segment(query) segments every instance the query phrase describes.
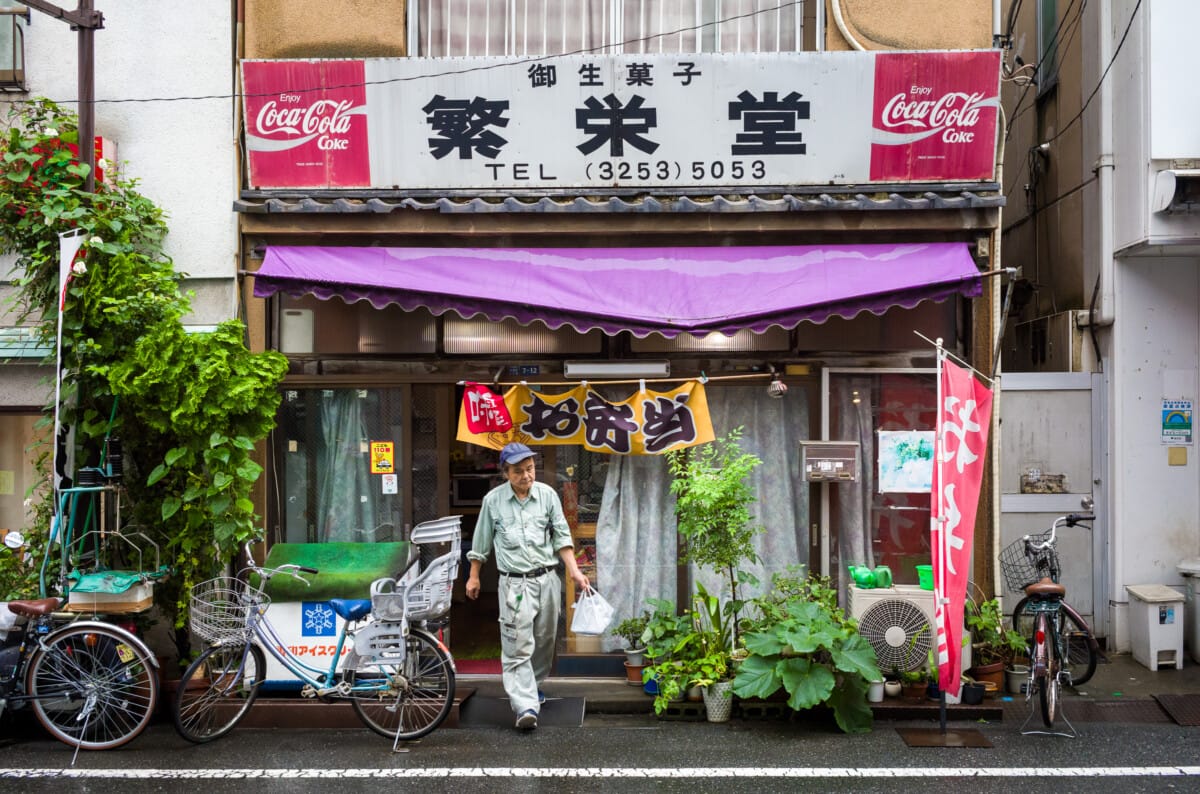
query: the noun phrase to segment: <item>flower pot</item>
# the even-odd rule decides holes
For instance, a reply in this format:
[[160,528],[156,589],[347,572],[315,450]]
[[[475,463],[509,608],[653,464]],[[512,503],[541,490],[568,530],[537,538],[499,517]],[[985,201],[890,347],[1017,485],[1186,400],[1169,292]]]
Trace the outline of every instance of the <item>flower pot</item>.
[[998,688],[1004,685],[1004,668],[1005,666],[1003,662],[996,662],[996,663],[985,665],[977,665],[969,669],[967,673],[974,681],[979,682],[991,681]]
[[867,701],[873,703],[878,703],[883,701],[885,694],[885,689],[886,683],[882,680],[868,682]]
[[703,686],[692,686],[686,690],[686,699],[691,702],[699,702],[703,700]]
[[625,651],[627,664],[632,666],[643,667],[645,666],[645,648],[638,649],[626,649]]
[[627,661],[624,664],[627,676],[627,683],[632,686],[643,686],[643,671],[646,665],[634,665]]
[[884,689],[886,696],[891,697],[897,697],[901,695],[902,691],[902,684],[898,681],[889,681],[891,680],[885,682]]
[[1007,693],[1017,695],[1023,694],[1029,675],[1029,666],[1022,664],[1015,664],[1005,670],[1005,685]]
[[928,686],[927,682],[920,682],[916,683],[906,683],[902,685],[902,695],[904,699],[909,700],[917,701],[925,699]]
[[706,718],[709,722],[725,722],[729,720],[732,712],[732,680],[725,680],[703,688],[702,698],[705,704]]
[[982,684],[976,683],[964,683],[961,688],[961,700],[964,705],[978,705],[982,703],[984,696],[984,688]]

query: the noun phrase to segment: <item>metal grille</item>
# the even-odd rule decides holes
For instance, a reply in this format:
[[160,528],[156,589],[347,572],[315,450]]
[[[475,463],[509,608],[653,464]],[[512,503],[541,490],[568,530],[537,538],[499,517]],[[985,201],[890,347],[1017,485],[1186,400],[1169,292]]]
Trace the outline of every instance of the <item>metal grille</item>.
[[773,0],[420,0],[409,5],[410,50],[421,56],[525,56],[584,52],[605,53],[773,52],[798,51],[802,48],[804,3],[783,4]]

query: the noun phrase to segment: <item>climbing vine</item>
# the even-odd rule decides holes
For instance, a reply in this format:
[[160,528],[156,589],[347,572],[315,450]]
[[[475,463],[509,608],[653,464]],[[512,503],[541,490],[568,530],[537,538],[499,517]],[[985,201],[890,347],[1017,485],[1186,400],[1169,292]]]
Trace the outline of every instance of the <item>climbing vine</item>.
[[[34,326],[44,345],[55,345],[59,300],[63,300],[62,354],[64,377],[60,410],[64,424],[75,427],[77,466],[95,466],[106,431],[122,438],[126,486],[133,520],[165,549],[174,572],[166,587],[159,586],[160,603],[175,622],[177,643],[185,646],[188,587],[219,570],[245,541],[257,535],[252,488],[262,472],[253,451],[273,426],[287,360],[277,353],[249,351],[242,322],[230,319],[208,333],[187,333],[182,321],[190,308],[191,294],[180,291],[183,277],[162,249],[169,228],[162,210],[137,190],[137,181],[123,178],[113,164],[104,164],[116,176],[89,194],[82,190],[88,167],[77,162],[77,120],[50,101],[43,100],[17,105],[7,118],[0,146],[0,251],[16,255],[18,276],[12,307],[20,322]],[[83,241],[62,294],[59,279],[59,234],[78,229]],[[34,537],[44,537],[50,513],[48,488],[40,491]],[[41,453],[39,470],[49,483],[49,456]],[[53,401],[45,407],[47,423],[55,410]]]

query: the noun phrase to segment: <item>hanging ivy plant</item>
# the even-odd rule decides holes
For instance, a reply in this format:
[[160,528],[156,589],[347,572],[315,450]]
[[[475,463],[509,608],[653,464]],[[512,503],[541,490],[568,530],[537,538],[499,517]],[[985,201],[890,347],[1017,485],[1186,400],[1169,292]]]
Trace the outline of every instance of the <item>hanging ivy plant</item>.
[[[173,622],[181,660],[187,653],[187,594],[190,586],[226,566],[241,544],[259,534],[251,494],[262,468],[254,459],[255,447],[273,427],[286,360],[276,352],[253,353],[247,348],[243,323],[227,320],[211,333],[187,333],[181,321],[190,309],[190,295],[181,292],[182,275],[162,249],[168,227],[162,210],[137,190],[137,181],[117,177],[90,194],[81,191],[87,172],[72,150],[78,141],[76,118],[49,101],[40,100],[13,106],[0,145],[0,251],[16,255],[18,276],[13,308],[19,322],[34,325],[44,345],[55,345],[59,300],[59,233],[80,230],[84,243],[63,293],[63,391],[59,408],[64,425],[74,426],[79,465],[97,465],[101,440],[108,431],[123,439],[125,479],[134,522],[165,549],[174,574],[155,594]],[[44,538],[51,510],[49,487],[41,489],[33,538]],[[40,471],[49,485],[48,455],[40,454]],[[45,408],[47,424],[56,407],[52,403]]]

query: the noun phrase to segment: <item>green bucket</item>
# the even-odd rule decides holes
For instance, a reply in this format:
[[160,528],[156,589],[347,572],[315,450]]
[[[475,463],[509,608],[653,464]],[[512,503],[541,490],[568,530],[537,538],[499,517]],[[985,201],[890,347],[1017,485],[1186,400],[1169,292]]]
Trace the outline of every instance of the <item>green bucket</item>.
[[915,567],[917,572],[919,585],[922,590],[934,590],[934,585],[932,567],[931,565],[917,565]]

